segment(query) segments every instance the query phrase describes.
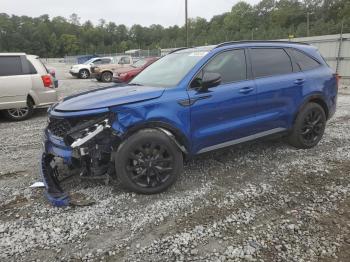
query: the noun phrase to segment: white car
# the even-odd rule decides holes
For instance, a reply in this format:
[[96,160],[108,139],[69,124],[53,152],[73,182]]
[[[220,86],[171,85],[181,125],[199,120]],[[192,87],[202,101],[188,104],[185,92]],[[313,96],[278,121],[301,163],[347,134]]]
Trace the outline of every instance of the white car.
[[90,77],[91,75],[91,67],[94,66],[98,65],[109,64],[113,62],[113,58],[111,57],[97,57],[89,60],[82,64],[73,65],[69,71],[72,76],[77,77],[81,79],[86,79]]
[[54,77],[40,60],[38,56],[31,55],[27,55],[24,53],[0,53],[0,109],[8,119],[18,121],[27,119],[32,115],[34,108],[41,107],[46,107],[58,101],[58,90],[57,92],[58,83]]

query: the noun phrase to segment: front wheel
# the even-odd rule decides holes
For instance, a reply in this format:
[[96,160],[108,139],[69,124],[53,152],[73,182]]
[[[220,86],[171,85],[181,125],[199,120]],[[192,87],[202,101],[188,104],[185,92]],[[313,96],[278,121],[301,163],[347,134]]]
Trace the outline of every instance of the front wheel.
[[309,103],[300,111],[295,121],[293,129],[291,133],[288,138],[288,142],[293,146],[300,149],[308,149],[313,147],[317,145],[322,138],[325,130],[326,124],[326,115],[324,110],[319,104],[313,103]]
[[32,100],[30,99],[28,99],[27,103],[27,107],[22,108],[18,108],[8,109],[4,111],[5,117],[10,120],[13,121],[22,121],[27,119],[31,117],[33,113],[34,109],[34,104]]
[[80,70],[79,74],[79,78],[82,79],[88,79],[90,76],[90,72],[88,70],[84,69],[82,70]]
[[172,185],[176,180],[178,175],[182,172],[183,166],[183,158],[182,153],[176,145],[167,135],[160,131],[151,129],[146,129],[138,132],[131,136],[121,144],[116,154],[115,161],[116,172],[120,179],[122,185],[126,188],[132,191],[143,194],[153,194],[162,192]]

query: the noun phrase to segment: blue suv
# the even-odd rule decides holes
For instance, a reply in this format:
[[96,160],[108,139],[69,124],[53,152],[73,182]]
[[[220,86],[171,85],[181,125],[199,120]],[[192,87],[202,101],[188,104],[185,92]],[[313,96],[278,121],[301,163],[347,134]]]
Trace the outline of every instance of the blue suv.
[[289,143],[296,148],[305,149],[315,147],[323,136],[327,120],[332,117],[336,109],[338,86],[337,77],[314,46],[299,43],[272,41],[246,41],[225,43],[215,46],[180,49],[165,56],[146,69],[126,86],[113,86],[87,92],[67,98],[52,107],[49,111],[48,125],[45,131],[44,149],[41,162],[41,172],[46,185],[48,198],[56,206],[69,204],[69,199],[60,186],[60,167],[55,160],[59,158],[71,169],[78,169],[81,177],[88,178],[99,178],[118,177],[124,187],[138,193],[151,194],[163,191],[173,184],[182,170],[184,157],[198,154],[275,134],[285,135]]

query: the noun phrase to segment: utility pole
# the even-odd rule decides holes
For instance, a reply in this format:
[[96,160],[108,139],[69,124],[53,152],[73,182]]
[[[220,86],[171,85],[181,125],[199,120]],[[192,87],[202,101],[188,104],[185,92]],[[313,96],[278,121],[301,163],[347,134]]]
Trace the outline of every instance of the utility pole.
[[185,0],[185,19],[186,35],[186,47],[190,46],[189,45],[189,40],[188,25],[188,0]]
[[310,23],[309,12],[307,12],[307,35],[309,38],[310,34]]

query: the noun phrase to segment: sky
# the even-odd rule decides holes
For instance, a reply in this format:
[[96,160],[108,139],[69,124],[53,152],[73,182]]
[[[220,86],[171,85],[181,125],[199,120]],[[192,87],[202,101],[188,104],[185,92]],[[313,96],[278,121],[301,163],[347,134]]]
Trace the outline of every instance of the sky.
[[[43,14],[48,14],[51,18],[55,16],[62,16],[68,18],[72,13],[76,13],[81,19],[81,23],[89,20],[98,25],[99,19],[103,18],[108,22],[114,22],[117,24],[124,24],[128,26],[135,24],[140,24],[144,26],[148,26],[152,24],[160,24],[167,27],[175,24],[180,25],[184,25],[184,12],[185,0],[0,0],[0,13],[4,13],[18,15],[25,15],[33,17],[39,16]],[[233,5],[240,0],[188,0],[189,17],[192,18],[200,16],[209,20],[215,15],[230,11]],[[256,4],[260,0],[244,0],[252,4]]]

